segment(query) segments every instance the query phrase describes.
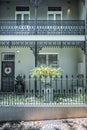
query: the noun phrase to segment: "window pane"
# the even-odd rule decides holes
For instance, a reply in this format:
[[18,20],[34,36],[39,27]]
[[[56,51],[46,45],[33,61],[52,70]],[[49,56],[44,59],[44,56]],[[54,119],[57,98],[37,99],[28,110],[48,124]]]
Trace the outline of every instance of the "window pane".
[[54,20],[54,14],[49,14],[48,16],[48,20]]
[[15,59],[15,55],[13,54],[8,54],[10,53],[7,54],[3,53],[2,56],[2,61],[14,61]]
[[17,6],[16,9],[16,11],[29,11],[29,7],[27,6]]
[[48,11],[61,11],[63,9],[60,7],[48,7]]
[[22,18],[22,14],[17,14],[17,20],[21,20]]
[[5,55],[4,58],[4,60],[14,60],[14,55]]
[[38,58],[38,66],[40,66],[42,64],[46,64],[46,55],[39,55]]
[[51,54],[53,55],[48,55],[48,64],[53,67],[57,67],[57,55],[55,55]]
[[56,14],[56,20],[61,20],[61,14]]
[[29,20],[29,14],[24,14],[24,20]]

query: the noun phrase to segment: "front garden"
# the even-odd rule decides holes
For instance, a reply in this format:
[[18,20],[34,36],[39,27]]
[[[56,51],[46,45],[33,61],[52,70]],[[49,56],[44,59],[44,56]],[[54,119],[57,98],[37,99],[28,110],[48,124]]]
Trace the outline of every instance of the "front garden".
[[0,105],[22,105],[27,104],[25,105],[34,104],[55,104],[53,105],[57,104],[55,105],[60,104],[87,104],[87,94],[73,94],[75,95],[69,94],[60,94],[56,95],[53,97],[53,101],[50,101],[49,96],[47,102],[44,101],[44,96],[37,95],[37,96],[32,95],[28,95],[28,92],[27,94],[23,93],[12,93],[14,92],[10,93],[12,92],[6,93],[7,92],[2,93],[4,92],[0,93]]

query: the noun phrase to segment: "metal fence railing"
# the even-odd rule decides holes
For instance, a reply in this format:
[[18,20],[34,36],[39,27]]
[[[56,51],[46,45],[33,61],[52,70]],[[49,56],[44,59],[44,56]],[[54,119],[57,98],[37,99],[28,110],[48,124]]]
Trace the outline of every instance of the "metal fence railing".
[[[24,81],[19,82],[19,83],[16,81],[14,82],[13,89],[12,88],[10,92],[9,89],[3,90],[5,91],[0,91],[0,105],[18,105],[23,104],[21,105],[27,104],[25,105],[32,104],[87,104],[87,89],[85,84],[85,80],[83,76],[78,76],[74,77],[72,74],[71,78],[66,75],[65,77],[63,76],[58,77],[54,78],[46,78],[43,80],[40,78],[37,79],[30,76],[29,77],[27,80],[25,76],[23,80]],[[7,80],[3,82],[6,82],[5,85],[8,84],[8,82]],[[4,87],[5,88],[7,86],[4,86]]]

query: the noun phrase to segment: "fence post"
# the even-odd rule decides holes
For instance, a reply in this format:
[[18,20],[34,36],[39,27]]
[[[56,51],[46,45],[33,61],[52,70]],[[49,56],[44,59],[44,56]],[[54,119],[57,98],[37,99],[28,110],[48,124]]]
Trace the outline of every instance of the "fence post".
[[23,74],[23,78],[24,82],[23,80],[24,83],[23,92],[25,92],[25,86],[26,88],[25,84],[25,80],[26,76],[24,75]]
[[63,76],[61,75],[60,79],[61,77],[61,92],[63,95]]
[[73,74],[71,77],[71,85],[72,89],[71,87],[72,97],[74,94],[74,87],[73,89],[74,85],[73,82],[75,81],[73,80],[74,78]]
[[68,96],[68,75],[66,75],[66,90]]

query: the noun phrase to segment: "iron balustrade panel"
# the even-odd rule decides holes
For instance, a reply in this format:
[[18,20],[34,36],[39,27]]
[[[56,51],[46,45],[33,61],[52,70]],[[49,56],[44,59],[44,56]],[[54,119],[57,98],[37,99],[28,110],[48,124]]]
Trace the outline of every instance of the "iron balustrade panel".
[[8,20],[2,20],[4,21],[0,21],[0,35],[37,35],[35,34],[40,35],[84,35],[85,33],[85,21],[83,20],[65,20],[59,21],[59,20],[57,21],[53,20],[55,21],[51,20],[50,21],[48,20],[39,20],[35,21],[35,20],[26,21],[22,21]]

